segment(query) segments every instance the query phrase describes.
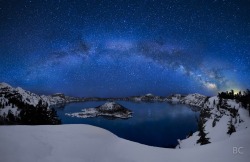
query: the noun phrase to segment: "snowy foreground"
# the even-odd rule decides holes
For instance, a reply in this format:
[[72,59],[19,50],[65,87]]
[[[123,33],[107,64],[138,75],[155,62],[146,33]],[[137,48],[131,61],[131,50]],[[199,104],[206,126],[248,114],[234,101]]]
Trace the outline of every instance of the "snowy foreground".
[[[190,161],[195,162],[247,162],[250,158],[250,141],[249,139],[250,129],[246,129],[232,134],[230,138],[206,145],[203,146],[184,149],[172,149],[160,148],[148,146],[122,139],[107,131],[101,128],[87,125],[59,125],[55,126],[0,126],[0,152],[1,162],[12,162],[16,161],[21,162],[54,162],[58,161],[63,162],[140,162],[164,162],[168,161],[175,162],[186,162]],[[240,150],[243,154],[233,154],[233,147],[245,147]]]

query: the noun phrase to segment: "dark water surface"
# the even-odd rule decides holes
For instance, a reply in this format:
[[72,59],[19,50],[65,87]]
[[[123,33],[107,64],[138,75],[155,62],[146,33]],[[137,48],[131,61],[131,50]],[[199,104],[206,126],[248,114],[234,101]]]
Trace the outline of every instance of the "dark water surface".
[[191,108],[185,105],[175,105],[163,102],[162,103],[158,102],[151,103],[145,102],[139,102],[139,103],[124,101],[116,101],[120,104],[129,109],[133,111],[133,117],[128,119],[109,119],[101,117],[93,118],[79,118],[66,116],[65,113],[80,112],[84,108],[95,107],[105,103],[105,101],[96,101],[94,102],[88,102],[74,103],[68,104],[63,108],[58,108],[57,111],[59,116],[62,120],[63,124],[87,124],[97,126],[108,130],[120,137],[129,140],[137,142],[148,145],[162,147],[172,147],[178,144],[177,139],[182,139],[186,138],[186,135],[193,131],[193,132],[197,130],[196,115],[198,118],[199,113],[191,110]]

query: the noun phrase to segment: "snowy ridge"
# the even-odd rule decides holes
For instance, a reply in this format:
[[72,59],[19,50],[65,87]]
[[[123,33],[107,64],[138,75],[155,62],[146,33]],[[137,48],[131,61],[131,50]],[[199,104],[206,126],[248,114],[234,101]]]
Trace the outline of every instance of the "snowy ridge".
[[33,106],[37,105],[39,100],[40,100],[40,96],[35,94],[28,91],[23,90],[21,87],[14,88],[9,85],[5,83],[0,83],[0,94],[2,95],[1,98],[3,100],[8,101],[9,98],[14,97],[19,99],[20,101]]
[[174,94],[167,97],[157,96],[154,95],[149,93],[150,94],[148,94],[141,96],[135,96],[122,99],[125,100],[140,102],[160,102],[169,102],[179,104],[184,104],[201,108],[202,107],[203,107],[205,103],[208,98],[208,97],[205,96],[200,94],[194,93],[196,94],[189,94],[185,96],[185,95],[178,94]]
[[37,105],[39,100],[40,100],[40,96],[35,94],[28,91],[26,91],[19,87],[15,88],[11,87],[9,84],[5,83],[0,83],[0,104],[3,106],[1,110],[0,108],[0,114],[1,116],[8,113],[9,110],[11,110],[13,114],[17,115],[21,111],[19,111],[17,106],[9,103],[12,97],[19,101],[26,104],[35,106]]
[[184,104],[197,107],[201,108],[204,107],[205,102],[207,101],[208,97],[205,96],[200,94],[194,93],[196,94],[189,94],[185,96],[180,94],[175,94],[168,97],[163,101],[165,101],[178,104]]
[[205,100],[209,98],[207,97],[206,96],[195,93],[196,94],[190,94],[186,96],[182,99],[181,98],[180,103],[185,104],[192,106],[203,107],[205,102],[207,101]]
[[36,106],[41,99],[44,104],[46,103],[51,107],[71,102],[77,102],[81,101],[81,98],[72,97],[66,96],[63,94],[57,94],[48,96],[42,95],[41,96],[31,92],[25,90],[20,87],[14,88],[8,84],[6,83],[0,83],[0,104],[4,106],[0,109],[0,113],[1,117],[5,112],[6,115],[9,110],[10,110],[16,115],[19,113],[18,108],[17,106],[11,103],[10,102],[11,99],[14,99],[24,104],[26,104]]
[[9,84],[2,82],[0,84],[0,88],[6,88],[11,87]]
[[164,97],[158,96],[156,96],[150,93],[148,93],[148,94],[140,96],[136,96],[128,97],[121,100],[126,100],[138,102],[162,102],[164,101]]

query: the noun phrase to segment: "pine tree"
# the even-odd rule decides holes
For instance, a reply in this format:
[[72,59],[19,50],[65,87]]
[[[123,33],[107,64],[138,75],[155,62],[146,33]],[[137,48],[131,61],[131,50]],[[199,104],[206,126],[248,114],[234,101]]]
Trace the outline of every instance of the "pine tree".
[[220,96],[218,104],[220,107],[222,104],[222,98]]
[[231,135],[232,133],[236,132],[236,131],[235,127],[232,122],[232,118],[231,118],[228,125],[228,130],[227,134]]
[[219,111],[220,106],[218,105],[216,106],[218,111]]
[[58,118],[57,113],[54,109],[49,109],[47,104],[43,104],[42,101],[43,100],[40,100],[37,105],[36,107],[35,107],[31,105],[26,105],[26,107],[25,108],[21,110],[20,114],[20,118],[21,124],[38,125],[46,125],[53,124],[53,125],[57,124],[61,124],[61,120]]
[[4,111],[3,116],[4,121],[6,117],[6,113]]
[[211,143],[209,142],[209,138],[206,137],[207,133],[205,133],[205,129],[204,122],[205,124],[205,119],[204,119],[200,117],[199,121],[198,122],[198,128],[199,134],[197,134],[201,137],[197,140],[197,144],[200,143],[200,145],[203,145]]
[[8,121],[8,124],[12,124],[15,123],[15,117],[11,110],[9,110],[7,116],[6,117]]
[[52,124],[56,124],[54,125],[61,124],[61,121],[58,117],[58,116],[56,111],[53,107],[50,111],[49,115],[51,123]]
[[249,115],[250,117],[250,105],[248,105]]

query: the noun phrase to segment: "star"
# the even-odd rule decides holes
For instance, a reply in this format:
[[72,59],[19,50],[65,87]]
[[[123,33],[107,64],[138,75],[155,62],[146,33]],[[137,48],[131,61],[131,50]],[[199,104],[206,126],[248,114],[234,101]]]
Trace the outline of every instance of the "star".
[[245,89],[249,87],[250,67],[249,46],[250,42],[249,33],[249,10],[243,2],[195,1],[189,3],[177,1],[128,1],[124,2],[106,1],[64,1],[20,1],[18,4],[10,1],[3,1],[0,8],[0,49],[1,53],[0,62],[0,80],[15,85],[38,92],[54,93],[58,90],[68,95],[81,96],[98,96],[115,97],[153,93],[157,95],[165,95],[173,93],[201,93],[207,95],[214,95],[221,91],[233,89]]

